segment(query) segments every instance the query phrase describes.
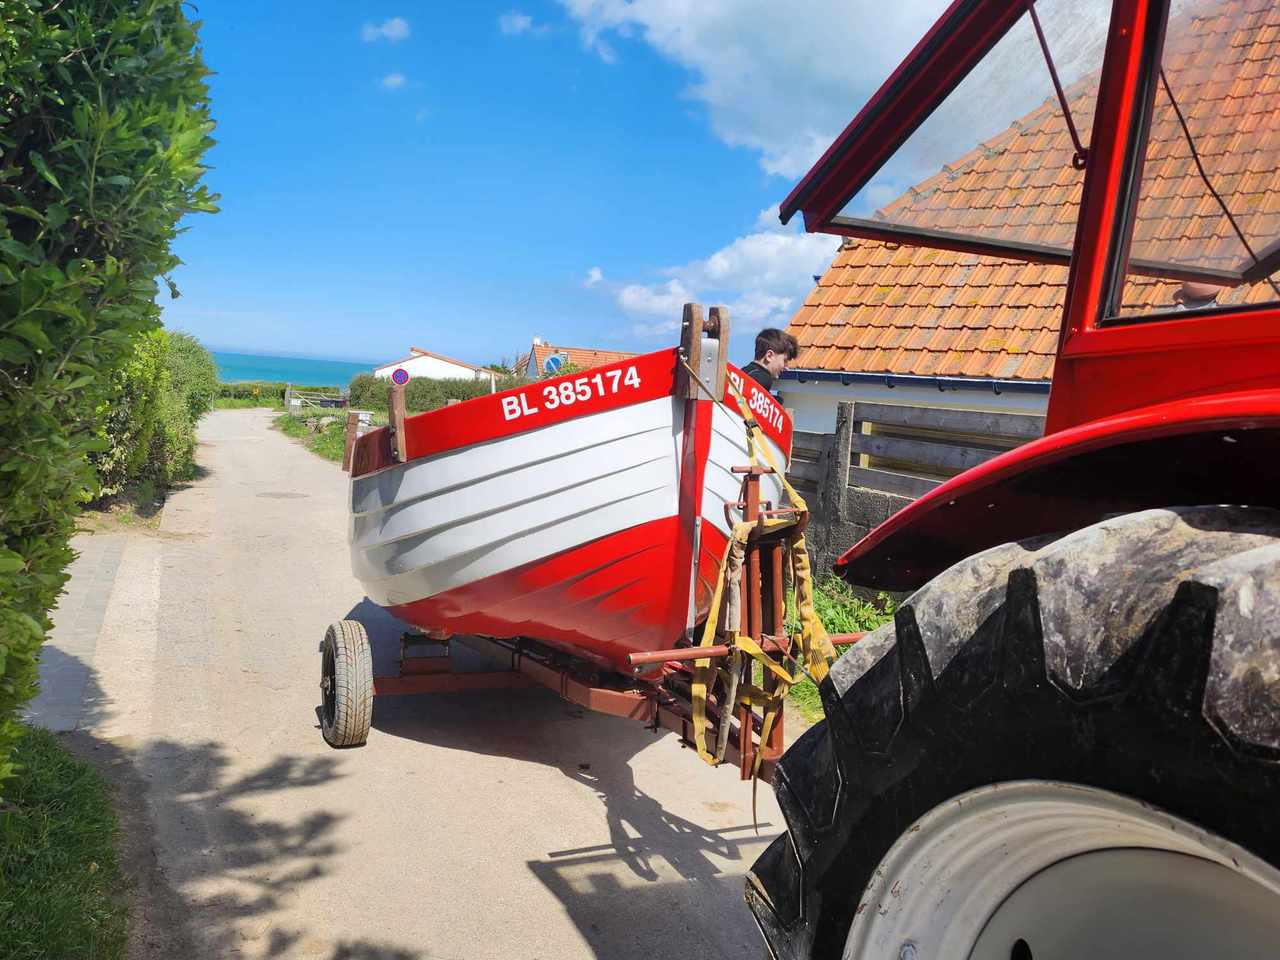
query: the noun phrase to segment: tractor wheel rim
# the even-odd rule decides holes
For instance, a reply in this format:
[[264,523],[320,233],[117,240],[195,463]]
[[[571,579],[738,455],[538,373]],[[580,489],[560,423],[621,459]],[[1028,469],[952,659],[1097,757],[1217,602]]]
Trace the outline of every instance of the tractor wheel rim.
[[1280,938],[1280,871],[1232,843],[1156,808],[1113,793],[1072,784],[1044,781],[1022,781],[979,788],[940,804],[909,828],[886,854],[860,898],[844,951],[845,960],[886,957],[901,960],[1065,960],[1083,957],[1094,960],[1157,956],[1163,959],[1268,956]]

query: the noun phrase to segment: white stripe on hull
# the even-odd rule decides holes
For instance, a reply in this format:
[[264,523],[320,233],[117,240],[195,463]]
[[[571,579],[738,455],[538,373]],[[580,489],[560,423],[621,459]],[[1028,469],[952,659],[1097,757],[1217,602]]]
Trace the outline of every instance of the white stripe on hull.
[[351,545],[353,569],[373,601],[385,606],[406,603],[435,595],[649,521],[678,513],[678,473],[684,403],[662,398],[417,460],[352,481]]

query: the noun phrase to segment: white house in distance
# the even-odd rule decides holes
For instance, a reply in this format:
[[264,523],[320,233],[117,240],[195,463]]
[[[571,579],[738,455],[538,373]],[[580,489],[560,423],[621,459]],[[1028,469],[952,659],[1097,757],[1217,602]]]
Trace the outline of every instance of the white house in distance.
[[390,378],[394,370],[402,367],[413,378],[471,380],[479,379],[488,382],[492,391],[496,389],[497,372],[415,347],[411,347],[409,356],[378,367],[374,371],[374,376],[386,379]]

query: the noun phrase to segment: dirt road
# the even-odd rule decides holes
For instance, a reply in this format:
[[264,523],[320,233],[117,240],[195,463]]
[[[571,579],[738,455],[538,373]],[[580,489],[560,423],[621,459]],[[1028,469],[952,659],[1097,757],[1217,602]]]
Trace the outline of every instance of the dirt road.
[[345,544],[345,480],[339,470],[271,429],[265,411],[218,411],[200,429],[205,475],[166,503],[159,530],[86,536],[43,665],[46,688],[32,709],[39,722],[68,731],[116,767],[135,848],[135,872],[144,872],[147,943],[135,944],[140,954],[216,958],[317,957],[332,960],[443,960],[694,957],[757,958],[763,949],[742,899],[742,874],[782,824],[770,790],[759,791],[760,836],[752,830],[750,789],[730,770],[711,770],[669,736],[657,736],[632,723],[585,713],[540,690],[380,700],[367,747],[339,752],[325,746],[316,727],[319,641],[327,624],[362,606],[363,594],[350,573]]

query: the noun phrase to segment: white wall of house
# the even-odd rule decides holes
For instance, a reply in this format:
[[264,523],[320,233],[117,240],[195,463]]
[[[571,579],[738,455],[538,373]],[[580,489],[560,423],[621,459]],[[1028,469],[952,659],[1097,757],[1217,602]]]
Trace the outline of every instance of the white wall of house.
[[997,394],[985,383],[980,389],[947,387],[941,390],[932,385],[904,384],[898,381],[891,388],[883,382],[854,381],[844,385],[834,380],[816,380],[802,382],[785,378],[774,384],[785,408],[792,410],[795,429],[819,433],[831,433],[835,430],[836,404],[842,401],[862,401],[947,408],[1045,415],[1049,394],[1027,392],[1020,390],[1005,390]]
[[404,368],[412,378],[473,380],[477,378],[487,380],[492,385],[496,376],[493,371],[479,371],[474,368],[429,355],[418,355],[406,360],[375,368],[374,375],[381,378],[389,378],[395,369]]

